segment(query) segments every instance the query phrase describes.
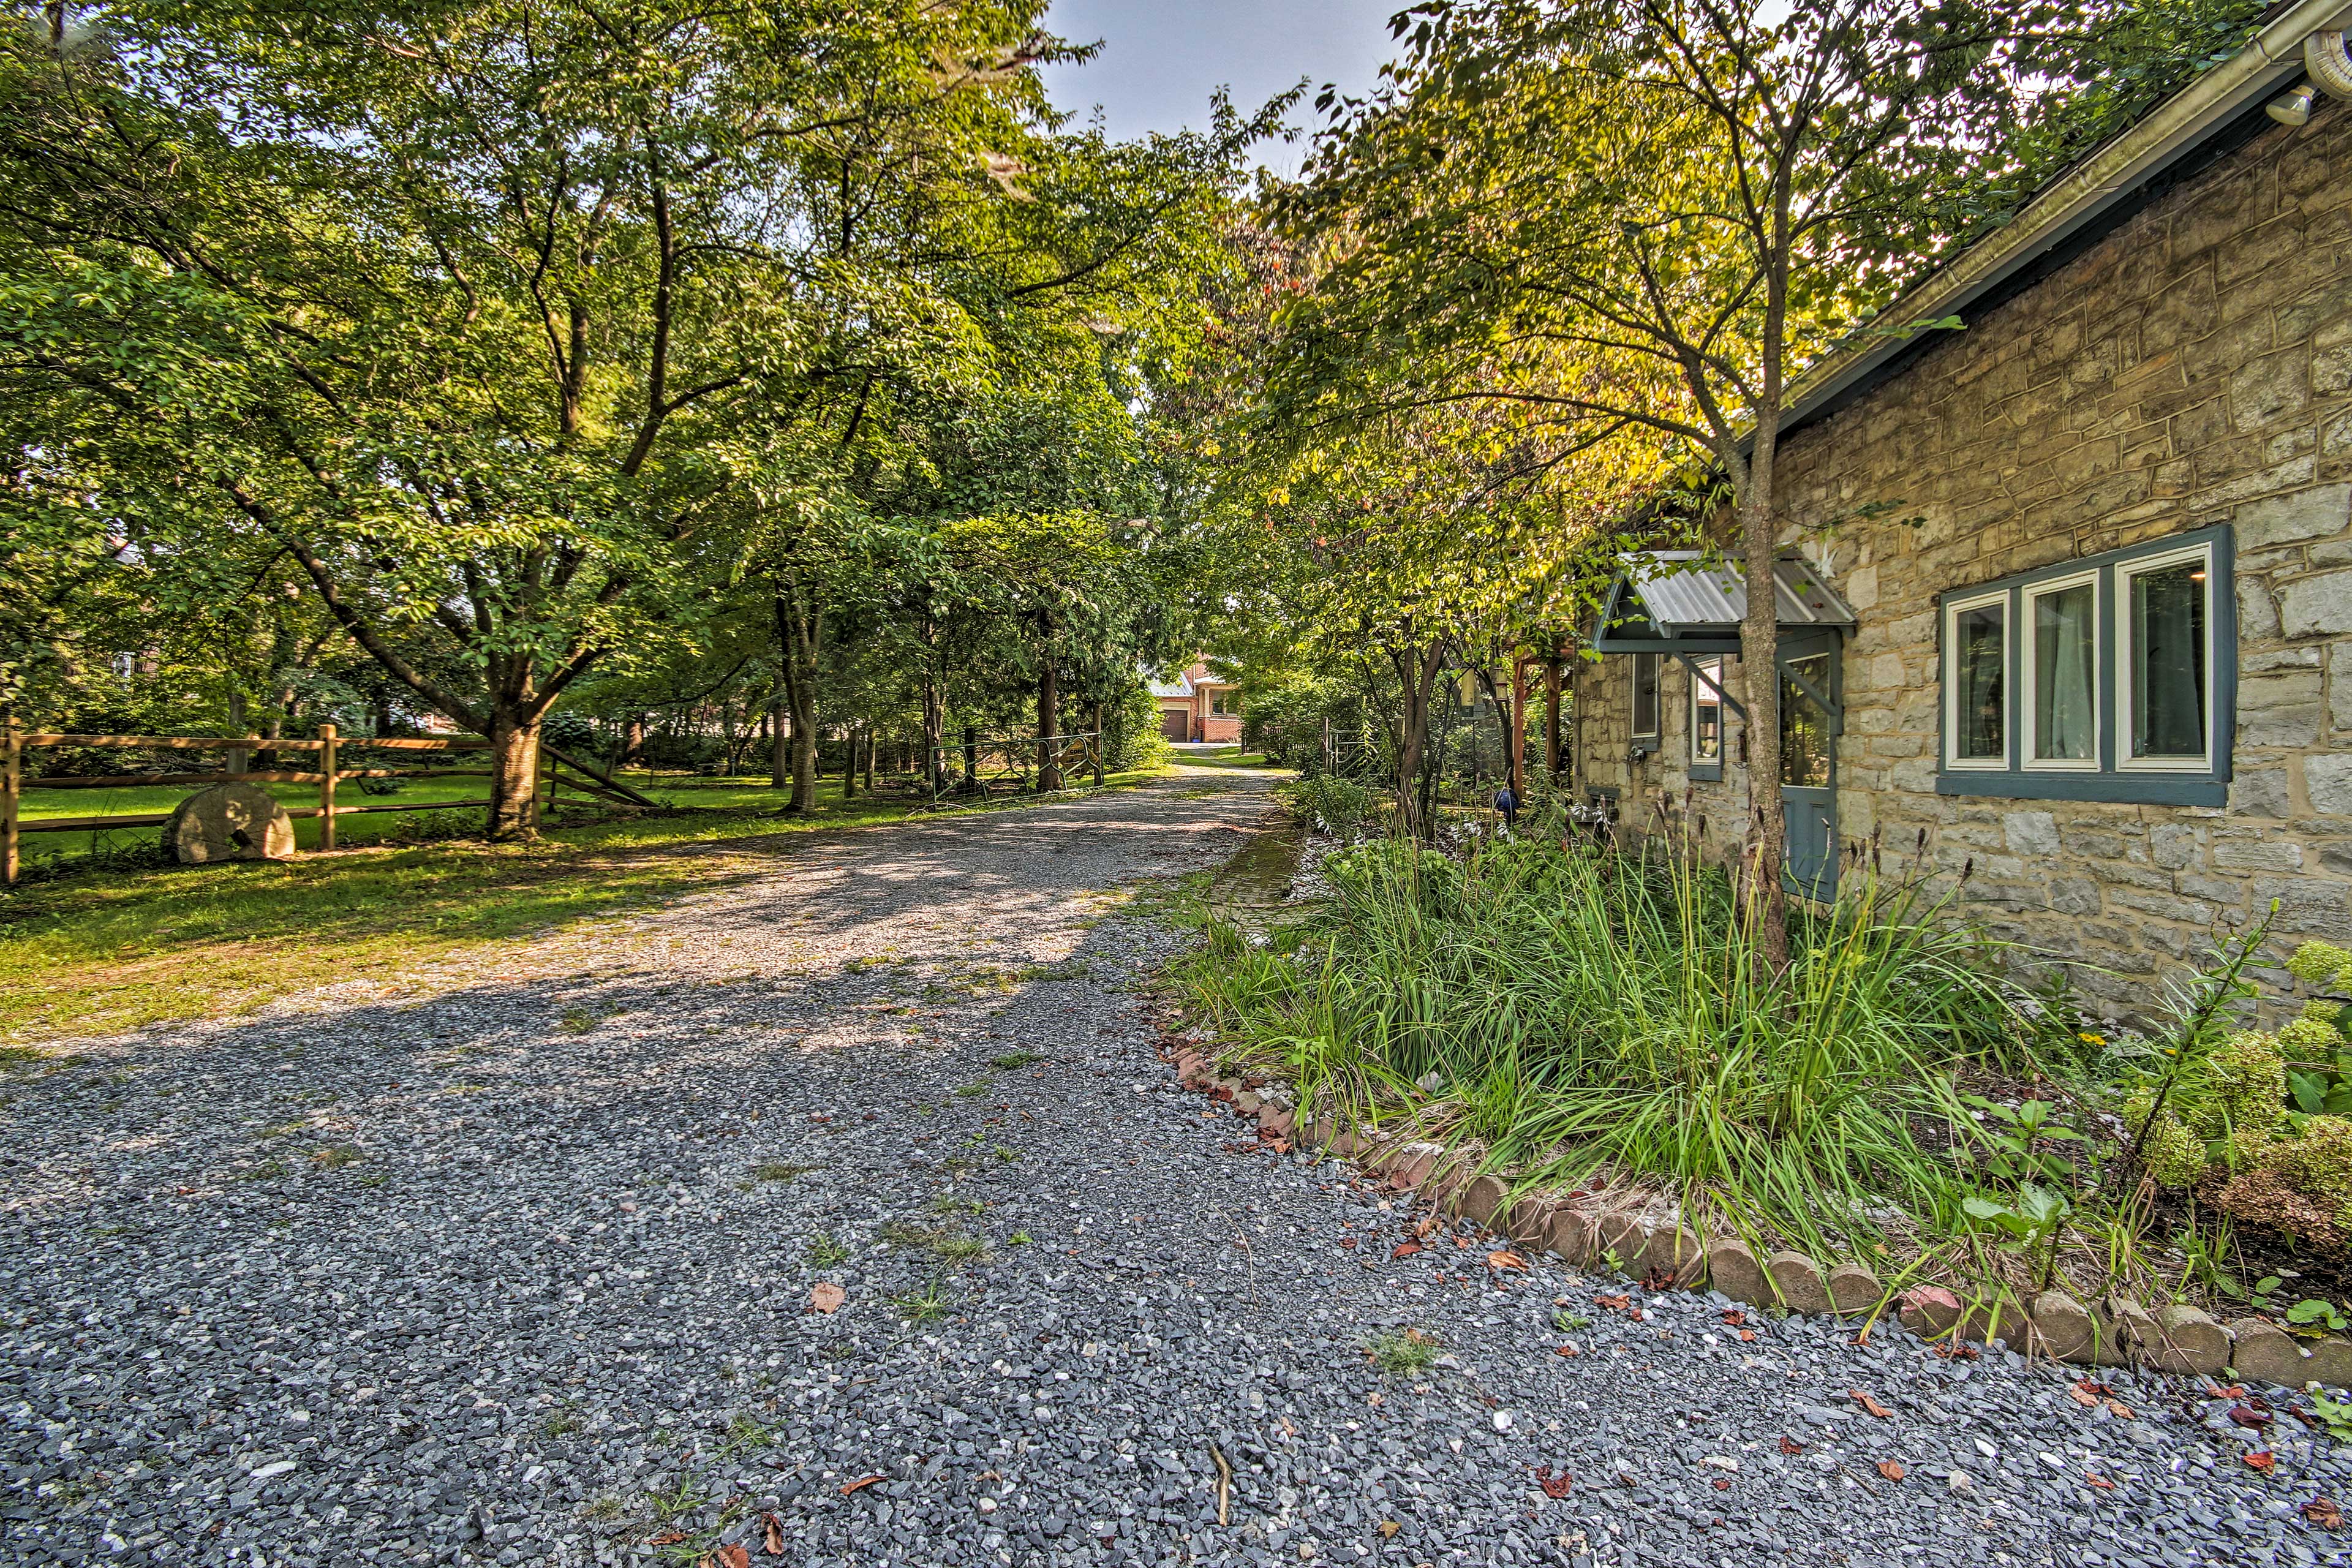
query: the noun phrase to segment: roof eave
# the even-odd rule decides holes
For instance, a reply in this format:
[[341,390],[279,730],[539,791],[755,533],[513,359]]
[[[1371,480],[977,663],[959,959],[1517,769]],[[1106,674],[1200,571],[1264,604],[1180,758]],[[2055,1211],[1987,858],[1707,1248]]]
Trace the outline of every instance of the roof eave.
[[[2288,85],[2302,70],[2302,41],[2346,10],[2345,0],[2302,0],[2261,29],[2241,53],[2204,74],[2088,157],[2031,202],[2018,216],[1971,247],[1891,304],[1877,319],[1897,322],[1937,320],[1963,313],[1969,305],[2105,214],[2177,160]],[[1790,431],[1814,419],[1911,346],[1906,339],[1870,335],[1834,351],[1808,369],[1796,384],[1780,424]]]

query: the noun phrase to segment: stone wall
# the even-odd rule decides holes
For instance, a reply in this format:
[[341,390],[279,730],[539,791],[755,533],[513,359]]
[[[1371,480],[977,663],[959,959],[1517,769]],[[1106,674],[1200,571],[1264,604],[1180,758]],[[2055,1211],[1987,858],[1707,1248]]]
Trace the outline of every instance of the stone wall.
[[[1970,868],[1962,894],[1996,933],[2110,973],[2077,972],[2084,987],[2118,1013],[2151,1003],[2162,974],[2279,903],[2273,952],[2304,936],[2352,942],[2352,107],[2325,102],[2305,129],[2277,128],[2166,195],[2048,279],[1934,346],[1906,370],[1783,447],[1784,540],[1821,566],[1858,613],[1845,657],[1846,728],[1838,751],[1840,833],[1906,858],[1924,828],[1930,872],[1948,880]],[[2239,626],[2235,772],[2225,806],[2208,809],[1937,795],[1938,594],[2223,521],[2234,530]],[[1739,830],[1746,792],[1736,752],[1722,784],[1687,784],[1685,675],[1668,664],[1662,756],[1626,764],[1631,658],[1611,658],[1576,671],[1584,782],[1625,787],[1632,826],[1638,795],[1679,802],[1686,787],[1720,848]]]

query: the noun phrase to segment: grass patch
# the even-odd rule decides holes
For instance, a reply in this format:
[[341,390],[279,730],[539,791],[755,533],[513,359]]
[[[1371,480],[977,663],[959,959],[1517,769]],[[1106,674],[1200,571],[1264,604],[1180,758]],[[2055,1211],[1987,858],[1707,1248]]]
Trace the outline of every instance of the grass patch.
[[1042,1053],[1023,1049],[1006,1053],[991,1058],[990,1065],[995,1069],[1006,1071],[1014,1070],[1045,1059]]
[[820,1268],[835,1267],[847,1260],[850,1255],[849,1248],[828,1234],[821,1233],[810,1239],[806,1250],[807,1260],[812,1267]]
[[1411,1375],[1426,1370],[1434,1361],[1440,1348],[1434,1339],[1416,1329],[1408,1328],[1401,1331],[1386,1331],[1365,1342],[1364,1352],[1370,1363],[1391,1375]]
[[313,1150],[309,1157],[313,1164],[320,1169],[332,1170],[341,1169],[362,1162],[365,1157],[359,1149],[340,1145],[328,1145]]
[[987,1094],[992,1086],[984,1080],[955,1088],[952,1092],[958,1097],[971,1098]]
[[[630,777],[676,813],[551,829],[532,844],[494,846],[469,840],[414,846],[366,845],[354,826],[342,831],[363,847],[287,861],[105,870],[58,876],[0,894],[0,1041],[109,1034],[157,1022],[236,1014],[332,981],[399,980],[416,966],[469,956],[481,947],[628,915],[672,897],[742,882],[770,871],[803,832],[907,821],[910,807],[902,798],[824,800],[805,818],[778,816],[777,795],[759,780],[668,781]],[[27,816],[167,809],[190,790],[129,788],[119,802],[108,792],[26,791]],[[1111,787],[1130,787],[1160,775],[1157,768],[1113,776]],[[1036,800],[1008,796],[971,809],[1018,809]],[[249,962],[256,946],[270,952],[268,964]],[[360,816],[353,825],[402,819]]]
[[786,1183],[822,1168],[814,1164],[798,1164],[782,1162],[763,1162],[753,1165],[750,1173],[758,1182]]

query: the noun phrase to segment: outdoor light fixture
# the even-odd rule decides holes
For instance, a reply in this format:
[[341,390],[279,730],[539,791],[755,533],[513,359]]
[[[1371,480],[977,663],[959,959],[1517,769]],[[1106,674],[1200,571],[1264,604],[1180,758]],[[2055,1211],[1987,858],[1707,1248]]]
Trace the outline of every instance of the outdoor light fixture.
[[2307,123],[2315,96],[2315,89],[2313,84],[2306,82],[2297,86],[2266,104],[2266,113],[2273,120],[2287,126],[2298,127]]

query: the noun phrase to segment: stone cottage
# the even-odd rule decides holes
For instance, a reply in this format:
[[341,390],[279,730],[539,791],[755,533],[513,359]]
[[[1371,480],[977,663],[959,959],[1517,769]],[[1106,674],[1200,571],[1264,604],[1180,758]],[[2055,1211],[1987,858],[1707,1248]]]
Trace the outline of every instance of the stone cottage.
[[[1961,318],[1966,328],[1843,351],[1806,378],[1781,456],[1780,677],[1792,882],[1825,895],[1874,842],[1891,872],[1926,833],[1925,872],[1945,886],[1969,868],[1960,898],[1996,934],[2077,963],[2082,987],[2118,1012],[2147,1005],[2162,975],[2277,904],[2274,952],[2303,937],[2352,940],[2352,105],[2310,90],[2301,50],[2328,7],[2305,4],[2284,11],[2243,55],[2211,70],[1896,304],[1890,320]],[[1689,555],[1632,557],[1573,676],[1576,788],[1637,833],[1687,805],[1718,853],[1737,844],[1746,818],[1738,579]]]

